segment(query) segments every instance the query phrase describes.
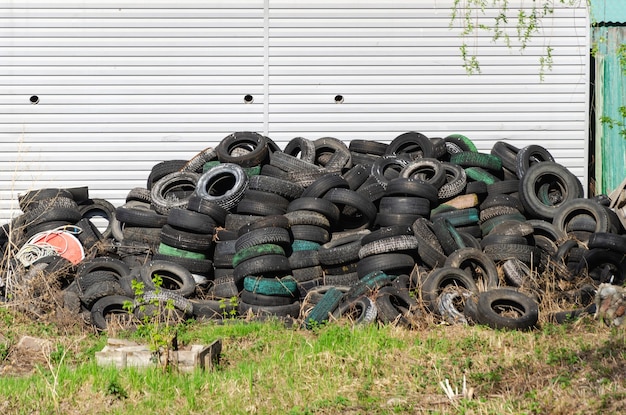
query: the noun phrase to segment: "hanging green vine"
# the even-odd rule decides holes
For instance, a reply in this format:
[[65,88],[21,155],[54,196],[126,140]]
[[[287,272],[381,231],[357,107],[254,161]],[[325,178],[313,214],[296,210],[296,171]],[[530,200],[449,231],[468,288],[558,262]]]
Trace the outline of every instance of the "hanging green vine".
[[[462,42],[460,49],[464,68],[468,74],[476,74],[481,72],[476,45],[472,49],[468,44],[468,40],[482,32],[488,34],[493,42],[503,42],[508,48],[512,48],[511,32],[514,28],[514,37],[518,43],[520,51],[524,51],[533,37],[541,31],[543,19],[553,14],[556,6],[560,4],[570,7],[578,5],[585,0],[532,0],[531,4],[526,7],[521,7],[516,11],[510,9],[510,0],[454,0],[451,13],[450,28],[459,25],[462,29],[461,36]],[[548,44],[545,48],[545,52],[539,59],[539,74],[542,81],[546,71],[552,70],[554,49]],[[487,12],[495,12],[495,16]]]

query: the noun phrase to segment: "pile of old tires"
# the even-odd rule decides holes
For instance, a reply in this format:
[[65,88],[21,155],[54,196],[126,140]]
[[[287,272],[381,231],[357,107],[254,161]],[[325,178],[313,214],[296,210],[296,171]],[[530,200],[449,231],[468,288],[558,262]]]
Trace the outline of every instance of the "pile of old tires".
[[[87,188],[35,190],[19,198],[23,213],[2,228],[4,291],[13,302],[15,287],[28,284],[38,276],[56,283],[61,293],[61,307],[82,316],[101,330],[115,317],[145,313],[146,305],[167,303],[178,318],[219,319],[238,316],[292,319],[310,328],[334,319],[347,318],[359,324],[378,322],[416,327],[429,315],[450,324],[483,324],[494,328],[527,329],[537,326],[540,310],[558,323],[584,312],[593,312],[594,292],[600,283],[622,285],[626,279],[626,238],[622,224],[605,195],[586,199],[579,179],[556,161],[546,148],[534,144],[519,149],[503,141],[496,142],[490,152],[479,152],[469,138],[456,134],[443,138],[430,138],[418,132],[403,133],[388,144],[363,140],[344,142],[331,137],[310,140],[296,136],[282,150],[269,138],[251,131],[227,135],[216,147],[203,150],[190,160],[167,160],[154,165],[144,187],[131,189],[123,206],[113,207],[107,200],[89,198]],[[84,247],[84,258],[72,261],[57,248],[53,255],[32,243],[63,232],[71,232]],[[106,227],[93,225],[96,217],[105,219]]]

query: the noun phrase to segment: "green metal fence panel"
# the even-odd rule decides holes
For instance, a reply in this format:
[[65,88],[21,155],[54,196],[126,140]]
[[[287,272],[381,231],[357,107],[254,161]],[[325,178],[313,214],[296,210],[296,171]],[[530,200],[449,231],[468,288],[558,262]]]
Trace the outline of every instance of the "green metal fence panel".
[[625,57],[620,47],[626,44],[626,26],[593,27],[593,36],[597,49],[595,60],[596,77],[595,81],[596,139],[595,157],[596,181],[596,193],[608,193],[617,187],[626,177],[626,119],[623,114],[626,106],[626,66],[622,62]]

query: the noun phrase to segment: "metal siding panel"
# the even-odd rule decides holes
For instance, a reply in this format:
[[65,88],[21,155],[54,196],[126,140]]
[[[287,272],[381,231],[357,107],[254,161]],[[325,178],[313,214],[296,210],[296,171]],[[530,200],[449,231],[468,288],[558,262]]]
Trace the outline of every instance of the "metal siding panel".
[[[626,26],[594,28],[594,36],[598,38],[602,37],[604,41],[600,43],[598,51],[595,57],[596,72],[595,87],[595,106],[596,116],[595,125],[596,129],[595,134],[596,140],[595,147],[595,184],[597,193],[609,194],[619,186],[626,176],[626,140],[623,134],[624,126],[624,119],[621,109],[626,106],[626,83],[618,48],[626,42]],[[604,123],[601,117],[606,117],[619,124],[613,126],[609,123]]]
[[[145,185],[151,167],[159,161],[170,159],[189,159],[204,148],[215,145],[230,132],[238,130],[262,131],[263,125],[264,40],[263,0],[230,2],[189,0],[159,0],[148,2],[107,0],[96,2],[65,0],[52,2],[22,0],[0,5],[0,88],[0,219],[15,213],[17,195],[33,188],[89,186],[92,197],[104,197],[120,205],[131,188]],[[254,104],[245,104],[243,98],[247,94],[254,94]],[[40,102],[32,106],[29,98],[35,94]]]
[[[102,197],[121,205],[129,189],[144,185],[150,166],[164,159],[189,158],[202,149],[214,145],[233,130],[264,131],[281,146],[295,136],[333,136],[346,140],[362,138],[388,142],[403,131],[418,130],[435,137],[457,132],[469,135],[481,151],[487,151],[496,140],[504,139],[519,147],[531,143],[543,144],[579,177],[586,176],[586,156],[579,151],[585,147],[587,18],[584,8],[558,9],[545,32],[537,35],[521,56],[480,34],[474,40],[484,73],[468,78],[460,64],[458,28],[448,28],[452,0],[432,2],[361,0],[248,0],[244,1],[156,0],[149,2],[104,0],[100,2],[23,0],[0,5],[0,175],[0,218],[6,218],[15,208],[17,194],[33,187],[68,187],[89,185],[92,197]],[[540,83],[537,63],[549,39],[554,49],[554,68]],[[243,95],[254,94],[254,104],[243,104]],[[334,104],[335,94],[344,94],[344,104]],[[40,104],[31,106],[29,98],[36,93]]]
[[[536,34],[520,56],[514,39],[512,49],[492,41],[491,36],[480,32],[469,40],[469,47],[475,49],[481,63],[482,75],[468,76],[462,67],[460,27],[450,28],[450,7],[454,1],[418,2],[408,0],[391,2],[335,0],[309,1],[270,0],[269,40],[270,44],[269,135],[280,144],[297,135],[313,138],[329,135],[348,141],[357,138],[388,142],[406,130],[417,130],[433,137],[465,132],[484,151],[488,151],[496,140],[506,139],[518,147],[534,143],[542,144],[584,180],[587,155],[581,149],[586,149],[587,40],[588,22],[585,7],[557,8],[554,15],[544,20],[545,30]],[[541,81],[539,74],[539,60],[548,44],[554,47],[554,66]],[[345,99],[339,105],[333,101],[338,93]],[[509,2],[509,10],[516,10],[520,2]],[[496,11],[487,5],[486,14],[495,16]]]

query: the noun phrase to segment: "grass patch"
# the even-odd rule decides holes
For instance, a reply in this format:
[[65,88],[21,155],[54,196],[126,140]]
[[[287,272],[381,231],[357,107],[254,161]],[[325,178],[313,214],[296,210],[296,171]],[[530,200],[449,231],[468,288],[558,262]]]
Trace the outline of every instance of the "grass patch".
[[[188,374],[163,371],[157,368],[148,370],[103,368],[95,364],[94,353],[106,343],[106,336],[89,333],[59,333],[52,328],[32,324],[11,326],[6,333],[8,353],[1,366],[0,386],[4,396],[1,413],[125,414],[138,413],[168,414],[172,413],[259,414],[372,414],[457,413],[478,414],[557,413],[570,414],[622,412],[626,409],[626,336],[624,330],[610,329],[598,324],[545,325],[535,332],[509,332],[477,327],[431,325],[422,330],[410,331],[391,326],[354,327],[342,322],[321,326],[312,331],[286,327],[276,322],[227,321],[223,324],[194,322],[186,324],[179,335],[179,342],[207,344],[218,338],[222,339],[223,349],[219,366],[211,372],[198,371]],[[51,340],[53,345],[46,359],[41,359],[25,374],[11,372],[13,339],[32,331]],[[464,375],[474,392],[473,398],[449,400],[438,385],[447,378],[452,386],[460,390]],[[1,313],[1,319],[17,317]],[[119,333],[131,338],[137,334]]]

